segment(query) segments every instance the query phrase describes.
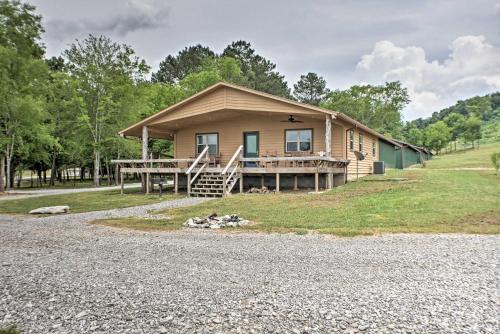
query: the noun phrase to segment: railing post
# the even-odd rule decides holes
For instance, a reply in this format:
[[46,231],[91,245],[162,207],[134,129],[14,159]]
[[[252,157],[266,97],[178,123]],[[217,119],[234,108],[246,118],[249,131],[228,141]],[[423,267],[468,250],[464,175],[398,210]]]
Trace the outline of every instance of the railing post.
[[223,174],[223,196],[226,196],[226,192],[227,186],[226,181],[227,179],[226,174]]

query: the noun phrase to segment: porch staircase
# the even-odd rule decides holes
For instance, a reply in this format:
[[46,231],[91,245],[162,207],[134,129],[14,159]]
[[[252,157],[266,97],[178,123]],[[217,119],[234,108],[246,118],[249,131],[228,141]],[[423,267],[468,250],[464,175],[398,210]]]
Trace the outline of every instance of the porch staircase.
[[[215,172],[205,172],[200,175],[195,181],[191,187],[190,196],[197,197],[222,197],[225,195],[229,195],[234,187],[238,182],[240,177],[239,173],[235,173],[230,179],[226,179],[221,173]],[[227,186],[224,190],[224,182],[226,182]]]
[[[198,157],[188,169],[186,173],[188,177],[188,192],[189,196],[198,197],[222,197],[230,195],[232,190],[241,178],[241,173],[239,169],[239,160],[238,158],[242,152],[243,146],[238,148],[229,162],[221,172],[215,172],[206,170],[209,161],[208,154],[208,147],[207,145]],[[192,177],[191,173],[195,171],[197,167],[196,174]]]

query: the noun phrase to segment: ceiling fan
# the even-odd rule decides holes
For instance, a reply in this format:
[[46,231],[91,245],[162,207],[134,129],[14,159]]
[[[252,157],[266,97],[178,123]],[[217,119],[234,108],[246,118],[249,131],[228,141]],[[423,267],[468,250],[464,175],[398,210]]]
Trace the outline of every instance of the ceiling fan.
[[303,123],[303,121],[297,120],[292,116],[294,115],[289,115],[289,118],[287,120],[283,120],[280,122],[284,122],[299,123]]

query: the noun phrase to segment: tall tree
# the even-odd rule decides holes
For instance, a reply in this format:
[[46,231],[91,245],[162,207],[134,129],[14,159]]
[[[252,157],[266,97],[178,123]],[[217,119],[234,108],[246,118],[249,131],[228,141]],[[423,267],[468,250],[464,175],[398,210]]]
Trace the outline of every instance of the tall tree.
[[448,114],[443,120],[451,130],[451,139],[455,144],[455,151],[456,149],[456,143],[458,139],[462,134],[464,130],[465,120],[464,116],[458,113],[454,112]]
[[221,56],[235,58],[240,62],[243,75],[245,78],[245,86],[257,90],[279,96],[290,98],[290,90],[287,83],[284,79],[283,75],[276,71],[276,65],[262,56],[258,55],[248,42],[240,40],[232,43],[225,48]]
[[473,147],[474,147],[474,141],[477,140],[481,139],[482,135],[481,134],[481,122],[479,118],[474,115],[471,115],[465,122],[463,126],[463,134],[464,140],[467,144],[467,142],[471,142]]
[[424,131],[414,126],[408,130],[408,131],[405,137],[406,141],[412,144],[419,146],[423,146],[424,144]]
[[389,82],[384,85],[376,86],[371,85],[353,86],[346,90],[336,90],[330,93],[322,106],[329,109],[339,111],[348,115],[366,125],[384,134],[397,138],[401,136],[402,124],[402,110],[410,101],[407,89],[403,87],[399,82]]
[[293,94],[296,99],[301,102],[313,105],[319,106],[324,100],[329,92],[329,90],[326,86],[326,80],[319,76],[315,73],[310,72],[305,75],[301,75],[300,80],[294,85],[294,89]]
[[438,153],[448,144],[451,138],[451,132],[450,128],[443,121],[439,121],[433,124],[432,124],[426,128],[425,133],[425,141],[426,147],[434,150]]
[[[41,17],[34,13],[35,8],[28,4],[17,1],[9,1],[1,0],[0,5],[0,76],[2,80],[0,87],[0,160],[5,160],[6,178],[6,188],[10,188],[13,175],[11,169],[12,160],[18,148],[23,142],[23,137],[32,133],[35,126],[39,124],[43,126],[44,120],[43,97],[47,75],[47,67],[41,58],[44,52],[43,46],[40,42],[40,37],[43,30],[41,23]],[[0,185],[0,191],[3,191],[3,179]]]
[[177,83],[183,79],[189,74],[198,72],[202,70],[204,62],[209,58],[215,58],[215,53],[208,47],[198,44],[196,45],[187,47],[180,51],[176,56],[168,55],[164,60],[160,62],[159,70],[152,75],[152,81],[173,84]]
[[70,72],[77,82],[79,94],[82,100],[83,106],[79,119],[87,128],[89,136],[92,140],[94,163],[94,172],[93,177],[95,186],[99,186],[101,161],[101,152],[103,143],[108,137],[116,134],[116,130],[123,124],[123,120],[127,119],[120,108],[130,92],[129,88],[142,79],[149,69],[145,62],[137,57],[131,47],[114,43],[108,38],[103,36],[97,37],[91,35],[82,41],[77,40],[64,52]]

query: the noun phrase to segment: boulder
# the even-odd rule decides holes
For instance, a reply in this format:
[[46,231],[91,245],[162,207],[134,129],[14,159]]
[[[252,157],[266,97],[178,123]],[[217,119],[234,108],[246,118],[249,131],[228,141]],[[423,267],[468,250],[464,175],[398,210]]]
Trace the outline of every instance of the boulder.
[[68,206],[53,206],[49,207],[41,207],[30,211],[29,213],[32,214],[55,214],[66,213],[69,211],[70,207]]

